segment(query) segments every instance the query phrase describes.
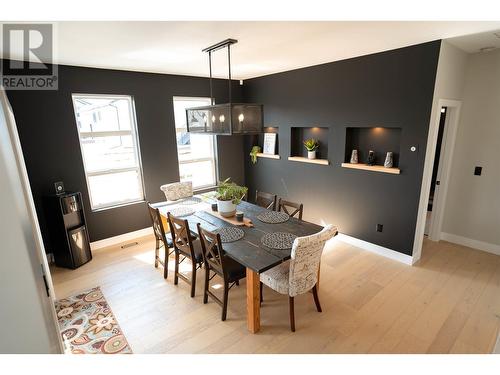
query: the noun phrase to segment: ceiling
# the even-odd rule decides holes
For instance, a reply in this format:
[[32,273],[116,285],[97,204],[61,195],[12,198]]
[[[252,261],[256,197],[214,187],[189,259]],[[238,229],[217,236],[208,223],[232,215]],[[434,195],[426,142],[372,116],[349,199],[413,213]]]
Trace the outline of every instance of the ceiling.
[[484,51],[487,52],[488,50],[500,48],[500,30],[496,30],[483,33],[472,34],[454,38],[448,39],[448,42],[465,51],[469,53],[475,53]]
[[[439,21],[405,22],[353,22],[349,21],[311,22],[142,22],[58,22],[56,30],[57,52],[56,63],[69,65],[200,76],[208,76],[208,56],[200,51],[206,47],[227,38],[234,38],[239,41],[232,49],[232,72],[235,79],[244,79],[359,56],[439,39],[454,38],[464,35],[482,33],[493,30],[500,31],[500,22],[443,22]],[[227,54],[222,50],[215,53],[213,59],[214,77],[227,77]],[[471,37],[471,39],[454,39],[454,44],[469,52],[476,52],[479,41]]]

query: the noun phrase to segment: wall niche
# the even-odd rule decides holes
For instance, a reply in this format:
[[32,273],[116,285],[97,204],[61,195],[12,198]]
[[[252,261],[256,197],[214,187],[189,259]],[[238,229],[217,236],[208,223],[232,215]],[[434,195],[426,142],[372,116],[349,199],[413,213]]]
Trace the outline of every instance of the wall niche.
[[328,161],[328,142],[329,128],[323,127],[292,127],[291,132],[290,157],[295,158],[307,158],[307,151],[303,143],[304,140],[313,138],[319,141],[319,147],[316,153],[316,159]]
[[[262,152],[257,154],[257,157],[267,158],[274,159],[280,159],[279,152],[279,127],[269,126],[263,128],[264,132],[256,135],[252,135],[252,146],[260,146]],[[276,134],[275,154],[263,154],[264,148],[264,133],[272,133]]]
[[393,168],[398,168],[399,164],[401,128],[385,127],[346,127],[346,141],[344,163],[350,163],[351,154],[353,149],[358,150],[358,160],[359,164],[365,164],[367,160],[369,151],[373,150],[375,154],[375,166],[383,166],[387,152],[393,152]]

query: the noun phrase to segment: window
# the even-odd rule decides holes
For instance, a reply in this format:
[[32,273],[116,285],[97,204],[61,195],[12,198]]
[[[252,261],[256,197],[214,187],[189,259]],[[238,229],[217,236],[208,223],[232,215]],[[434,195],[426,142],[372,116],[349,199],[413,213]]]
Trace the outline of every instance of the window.
[[188,133],[186,121],[186,108],[210,105],[211,103],[210,98],[198,98],[174,97],[173,101],[176,132],[178,158],[179,164],[180,182],[191,181],[194,189],[201,189],[215,186],[217,182],[216,175],[215,138],[213,135],[207,135]]
[[92,209],[95,210],[144,200],[142,176],[133,99],[129,96],[91,95],[79,95],[73,94],[73,102],[77,126]]

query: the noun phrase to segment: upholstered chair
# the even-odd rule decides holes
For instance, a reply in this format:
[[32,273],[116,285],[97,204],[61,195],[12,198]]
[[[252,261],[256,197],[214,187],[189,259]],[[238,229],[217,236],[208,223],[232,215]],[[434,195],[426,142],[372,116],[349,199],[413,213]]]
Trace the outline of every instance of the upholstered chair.
[[162,185],[160,188],[164,193],[168,201],[176,201],[180,199],[191,197],[193,196],[192,182],[188,181],[189,182],[179,182],[168,184]]
[[318,312],[322,312],[321,308],[316,285],[318,281],[318,274],[322,252],[326,242],[337,234],[337,228],[332,225],[328,225],[321,232],[308,236],[296,238],[292,246],[291,259],[271,269],[260,274],[261,292],[264,284],[279,293],[289,296],[290,320],[291,330],[295,333],[294,302],[294,297],[312,290],[315,303]]

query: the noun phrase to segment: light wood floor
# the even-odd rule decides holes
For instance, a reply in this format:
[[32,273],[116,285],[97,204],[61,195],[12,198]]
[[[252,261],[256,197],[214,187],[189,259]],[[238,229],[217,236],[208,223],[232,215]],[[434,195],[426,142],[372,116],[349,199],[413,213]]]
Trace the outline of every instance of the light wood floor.
[[163,279],[162,270],[153,268],[153,240],[144,237],[137,246],[124,249],[116,246],[94,252],[94,260],[75,271],[56,268],[51,270],[58,299],[95,286],[101,287],[135,353],[491,353],[496,340],[500,319],[500,257],[449,243],[425,241],[422,259],[417,266],[407,266],[335,240],[327,246],[322,258],[320,296],[323,313],[316,312],[311,293],[297,297],[295,302],[297,331],[293,333],[289,331],[287,298],[265,288],[261,316],[261,331],[255,335],[249,333],[246,328],[245,284],[232,288],[229,294],[228,320],[224,322],[220,321],[221,308],[211,300],[205,306],[202,302],[203,273],[199,274],[196,298],[190,298],[188,285],[181,281],[174,287],[171,272],[167,280]]

